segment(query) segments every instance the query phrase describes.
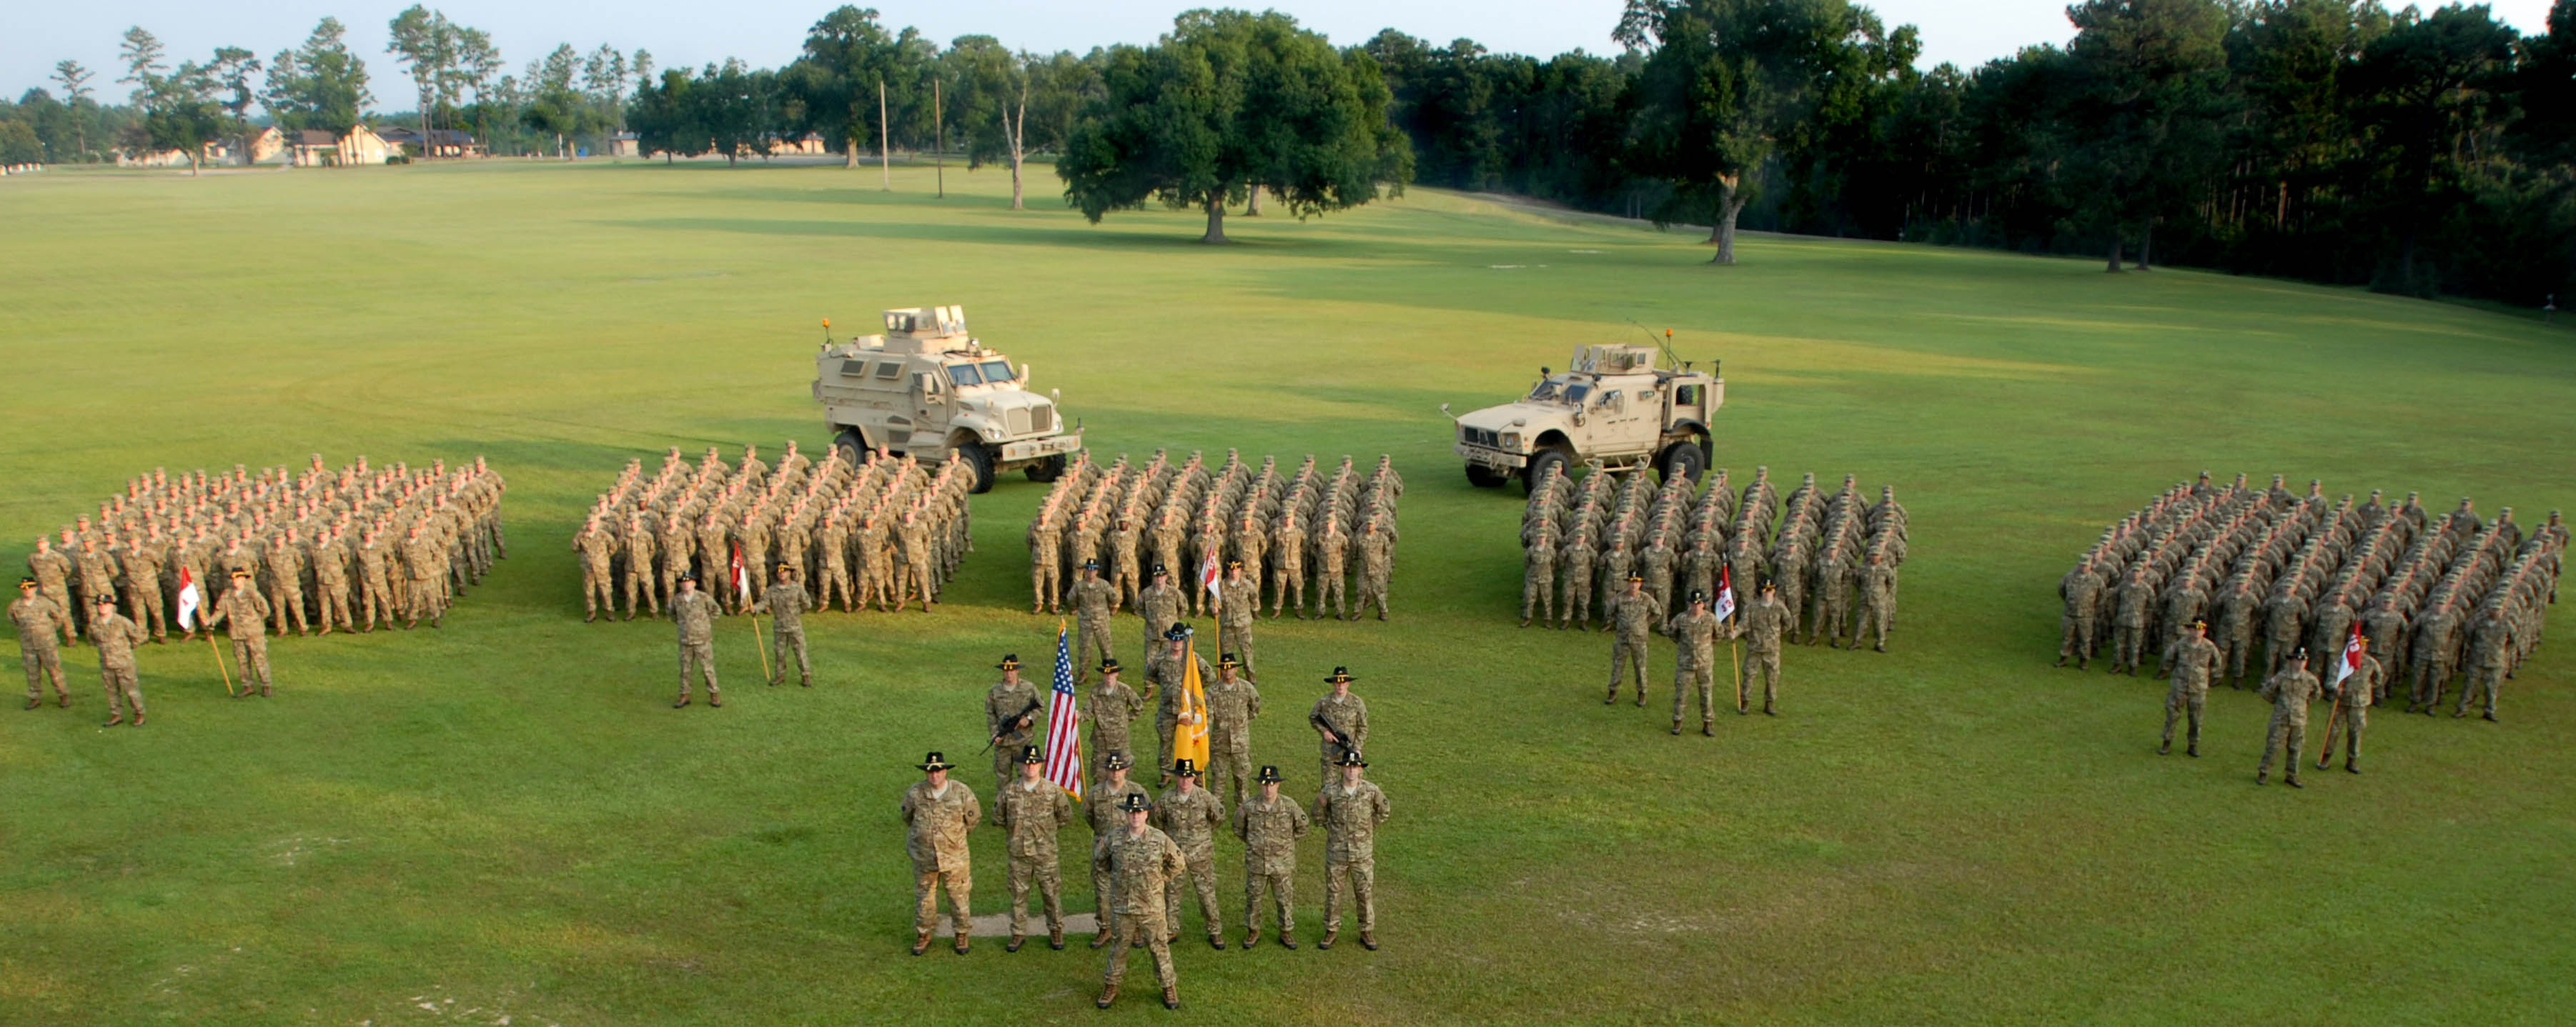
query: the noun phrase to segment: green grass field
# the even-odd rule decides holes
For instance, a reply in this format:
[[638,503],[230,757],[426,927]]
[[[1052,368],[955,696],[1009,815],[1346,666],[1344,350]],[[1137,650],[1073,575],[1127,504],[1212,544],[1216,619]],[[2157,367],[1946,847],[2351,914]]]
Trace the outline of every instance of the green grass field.
[[[1255,753],[1310,793],[1313,741],[1302,715],[1332,664],[1352,665],[1374,713],[1373,771],[1396,808],[1380,839],[1381,950],[1210,952],[1183,927],[1179,1017],[1132,991],[1116,1018],[1179,1022],[2541,1022],[2575,1002],[2576,637],[2552,638],[2505,694],[2502,724],[2381,716],[2363,777],[2317,773],[2304,793],[2252,785],[2266,711],[2246,692],[2213,695],[2207,759],[2155,757],[2162,683],[2053,669],[2057,577],[2106,522],[2203,467],[2515,506],[2527,524],[2576,501],[2576,335],[2523,318],[2349,291],[2180,271],[2104,276],[2097,263],[1882,244],[1751,238],[1736,269],[1711,269],[1692,235],[1533,214],[1430,190],[1316,221],[1229,218],[1234,247],[1200,248],[1190,213],[1123,213],[1096,227],[1055,205],[1042,168],[1029,212],[1006,211],[1004,175],[908,171],[883,193],[873,169],[490,165],[186,177],[52,174],[0,181],[0,358],[11,370],[10,445],[0,452],[0,559],[96,503],[139,469],[487,455],[507,479],[512,558],[438,630],[277,642],[277,699],[228,703],[202,645],[143,654],[151,727],[107,731],[90,649],[74,650],[75,709],[0,714],[0,1023],[610,1023],[1089,1022],[1101,964],[1091,951],[907,955],[911,884],[895,805],[923,749],[972,754],[995,656],[1049,652],[1054,621],[1028,615],[1023,527],[1043,488],[1012,478],[974,504],[979,544],[941,613],[815,618],[822,688],[762,689],[746,623],[718,625],[729,706],[674,712],[668,626],[581,623],[569,534],[622,461],[666,446],[827,441],[807,391],[818,318],[860,326],[885,307],[962,302],[977,332],[1061,390],[1101,458],[1171,449],[1395,458],[1408,478],[1392,623],[1263,623],[1267,699]],[[1470,489],[1435,406],[1499,402],[1580,343],[1633,340],[1632,317],[1728,372],[1718,464],[1895,484],[1913,516],[1895,652],[1792,651],[1784,719],[1723,717],[1717,740],[1667,737],[1663,705],[1602,707],[1603,636],[1517,629],[1519,493]],[[1007,902],[998,832],[978,832],[978,906]],[[1299,898],[1310,942],[1322,902],[1320,834],[1307,847]],[[1229,930],[1240,912],[1239,848],[1220,845]],[[1088,909],[1088,878],[1068,873],[1069,906]]]

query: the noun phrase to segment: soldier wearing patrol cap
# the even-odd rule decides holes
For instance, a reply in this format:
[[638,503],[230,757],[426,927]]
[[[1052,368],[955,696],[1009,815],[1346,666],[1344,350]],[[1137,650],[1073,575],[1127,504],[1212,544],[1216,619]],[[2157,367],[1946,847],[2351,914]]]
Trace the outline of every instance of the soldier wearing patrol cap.
[[795,565],[782,561],[775,564],[775,582],[764,590],[751,607],[752,614],[769,613],[773,622],[769,684],[775,686],[782,682],[787,669],[787,658],[792,651],[799,672],[801,687],[811,687],[812,671],[805,635],[801,625],[801,613],[811,608],[810,597],[805,588],[797,582]]
[[2161,662],[2171,668],[2171,686],[2166,705],[2166,718],[2159,754],[2169,754],[2177,716],[2188,714],[2187,754],[2197,758],[2203,711],[2209,684],[2217,672],[2220,654],[2216,645],[2207,638],[2207,621],[2194,619],[2187,632],[2168,645]]
[[[1714,641],[1733,637],[1733,627],[1715,616],[1708,608],[1708,598],[1704,592],[1694,591],[1688,597],[1686,609],[1673,617],[1668,626],[1668,634],[1676,641],[1678,652],[1674,688],[1672,734],[1680,734],[1684,723],[1685,701],[1691,689],[1695,686],[1703,736],[1713,736],[1714,712],[1713,672],[1715,664]],[[1772,695],[1766,694],[1765,714],[1775,714]]]
[[918,766],[926,775],[907,789],[900,810],[909,829],[907,847],[916,877],[916,940],[910,952],[917,957],[927,950],[938,922],[937,895],[942,886],[948,892],[955,935],[954,951],[961,956],[969,952],[971,929],[970,899],[972,884],[969,832],[980,821],[981,808],[969,785],[948,778],[953,767],[939,751],[931,751]]
[[1186,874],[1172,876],[1165,889],[1168,912],[1167,934],[1175,941],[1183,918],[1183,877],[1196,891],[1210,946],[1221,951],[1224,947],[1218,901],[1213,851],[1215,834],[1226,822],[1223,804],[1215,793],[1199,786],[1202,770],[1189,758],[1179,758],[1171,769],[1178,781],[1159,798],[1154,814],[1154,823],[1179,846],[1187,862]]
[[1644,575],[1630,572],[1625,578],[1624,590],[1614,596],[1605,604],[1604,619],[1613,632],[1612,651],[1612,672],[1604,705],[1615,703],[1623,677],[1633,677],[1637,705],[1644,706],[1646,688],[1644,674],[1649,636],[1659,625],[1658,606],[1653,596],[1643,590]]
[[68,708],[68,694],[58,648],[59,639],[70,635],[70,614],[41,591],[36,577],[21,578],[19,598],[10,604],[9,614],[17,631],[27,683],[28,695],[26,708],[32,710],[41,705],[41,685],[49,675],[60,707]]
[[1746,662],[1743,676],[1738,679],[1738,713],[1749,713],[1748,692],[1757,677],[1761,680],[1767,710],[1775,700],[1780,678],[1780,652],[1793,615],[1777,596],[1776,583],[1766,579],[1761,582],[1756,598],[1743,608],[1736,631],[1746,642]]
[[1012,765],[1023,747],[1033,742],[1037,723],[1040,719],[1040,695],[1036,685],[1019,677],[1020,662],[1014,653],[1004,656],[996,666],[1004,677],[989,689],[984,707],[998,790],[1007,786],[1015,773]]
[[1294,883],[1298,841],[1308,833],[1311,821],[1301,804],[1278,795],[1282,777],[1276,765],[1264,765],[1259,769],[1259,794],[1238,804],[1232,817],[1233,832],[1244,842],[1246,882],[1244,950],[1250,951],[1260,942],[1264,891],[1275,901],[1279,943],[1290,950],[1297,947],[1293,934]]
[[1092,659],[1095,652],[1100,660],[1114,656],[1109,623],[1120,604],[1120,596],[1116,586],[1101,578],[1099,561],[1085,560],[1081,567],[1081,580],[1074,586],[1073,595],[1077,616],[1079,640],[1073,656],[1077,664]]
[[1374,938],[1374,829],[1388,817],[1391,809],[1384,793],[1375,783],[1362,779],[1362,769],[1368,765],[1358,750],[1349,750],[1337,762],[1342,777],[1326,787],[1315,800],[1314,820],[1325,825],[1326,847],[1324,934],[1316,947],[1329,950],[1338,940],[1345,891],[1349,892],[1354,903],[1361,944],[1370,951],[1379,948]]
[[[1122,804],[1131,796],[1151,802],[1147,789],[1128,778],[1133,759],[1127,752],[1110,752],[1101,762],[1106,776],[1086,792],[1085,803],[1087,819],[1096,844],[1125,827],[1127,820]],[[1090,948],[1102,948],[1110,939],[1117,907],[1112,899],[1113,881],[1106,869],[1095,867],[1092,875],[1095,888],[1096,930]]]
[[124,720],[125,707],[131,706],[133,726],[142,726],[145,720],[144,704],[140,693],[134,654],[135,647],[145,642],[148,636],[143,628],[116,611],[116,596],[112,592],[102,591],[95,594],[96,608],[89,625],[92,641],[97,648],[103,684],[110,703],[111,717],[103,726],[115,726]]
[[1252,628],[1260,603],[1259,584],[1246,576],[1243,561],[1235,560],[1228,563],[1225,578],[1218,591],[1219,649],[1237,654],[1248,674],[1257,674]]
[[1185,598],[1181,590],[1172,583],[1168,567],[1159,561],[1152,565],[1149,585],[1137,595],[1135,606],[1143,621],[1145,649],[1142,656],[1149,662],[1159,645],[1165,626],[1182,620]]
[[1097,786],[1112,756],[1133,760],[1131,735],[1134,723],[1145,711],[1145,698],[1122,680],[1123,666],[1117,659],[1103,659],[1097,668],[1102,678],[1088,691],[1081,706],[1082,718],[1090,723],[1090,759],[1086,771],[1086,785]]
[[1005,951],[1016,952],[1021,948],[1027,933],[1027,895],[1033,881],[1041,893],[1051,949],[1065,948],[1058,841],[1058,831],[1072,820],[1072,804],[1065,790],[1041,775],[1046,756],[1038,745],[1024,745],[1019,751],[1020,776],[999,792],[995,805],[996,823],[1007,832],[1008,882],[1011,893],[1011,936]]
[[1103,991],[1096,1004],[1105,1010],[1115,1003],[1131,946],[1142,945],[1151,952],[1167,1009],[1178,1009],[1177,980],[1170,953],[1164,893],[1169,883],[1187,871],[1186,859],[1177,843],[1147,822],[1154,806],[1143,794],[1130,794],[1118,804],[1125,817],[1125,825],[1098,839],[1092,860],[1095,872],[1111,877],[1115,922],[1105,966]]
[[722,707],[721,693],[712,652],[712,618],[723,614],[715,602],[698,588],[698,579],[692,572],[678,576],[678,591],[672,598],[667,609],[676,626],[679,655],[680,693],[673,706],[679,708],[689,705],[694,678],[702,673],[707,689],[709,707]]
[[213,606],[204,623],[210,628],[228,623],[227,635],[231,642],[236,665],[242,670],[243,686],[236,698],[247,698],[253,694],[252,683],[257,682],[257,695],[267,697],[271,690],[271,676],[267,655],[266,634],[271,605],[251,583],[252,573],[246,568],[235,568],[230,574],[232,585]]

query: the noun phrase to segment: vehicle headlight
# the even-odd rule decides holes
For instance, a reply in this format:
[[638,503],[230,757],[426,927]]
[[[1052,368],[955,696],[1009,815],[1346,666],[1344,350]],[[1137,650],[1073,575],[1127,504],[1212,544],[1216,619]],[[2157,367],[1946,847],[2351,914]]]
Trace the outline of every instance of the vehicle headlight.
[[1501,447],[1508,450],[1518,450],[1522,444],[1521,434],[1514,432],[1505,432],[1500,437]]

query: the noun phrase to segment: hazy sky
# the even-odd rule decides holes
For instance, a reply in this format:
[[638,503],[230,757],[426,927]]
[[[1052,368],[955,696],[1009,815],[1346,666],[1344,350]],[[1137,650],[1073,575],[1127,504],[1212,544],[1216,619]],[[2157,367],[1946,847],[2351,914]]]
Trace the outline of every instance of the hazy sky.
[[[939,0],[873,0],[890,26],[914,25],[940,41],[968,33],[991,34],[1017,49],[1084,51],[1095,45],[1149,41],[1169,26],[1172,14],[1191,6],[1278,7],[1342,43],[1356,43],[1388,27],[1437,41],[1471,37],[1493,50],[1546,56],[1578,48],[1606,54],[1621,0],[1282,0],[1276,4],[1195,2],[1191,0]],[[409,0],[262,0],[241,4],[185,0],[105,0],[94,5],[13,0],[0,35],[0,96],[43,85],[56,61],[73,57],[98,73],[95,86],[103,98],[120,98],[128,87],[115,85],[117,39],[128,26],[141,25],[161,37],[175,59],[202,59],[219,45],[241,45],[265,56],[299,43],[322,16],[336,16],[349,26],[351,45],[367,60],[378,107],[409,110],[409,85],[384,49],[387,23]],[[453,20],[490,31],[513,72],[563,41],[585,52],[605,41],[622,50],[649,49],[662,66],[694,66],[733,55],[765,67],[793,59],[806,28],[834,5],[827,0],[627,0],[614,4],[557,0],[451,0],[434,5]],[[1925,65],[1949,60],[1969,67],[2032,43],[2061,41],[2069,35],[2063,0],[1866,0],[1890,24],[1913,23],[1922,29]],[[2498,15],[2527,32],[2543,31],[2548,0],[2496,0]]]

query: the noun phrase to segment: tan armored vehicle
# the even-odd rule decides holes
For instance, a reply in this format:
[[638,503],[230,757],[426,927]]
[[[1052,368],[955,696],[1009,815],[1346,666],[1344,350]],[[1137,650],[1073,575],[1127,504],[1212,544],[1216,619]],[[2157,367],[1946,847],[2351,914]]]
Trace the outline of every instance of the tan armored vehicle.
[[1713,363],[1710,371],[1656,366],[1657,347],[1644,345],[1587,345],[1575,349],[1572,365],[1564,373],[1542,368],[1542,377],[1523,399],[1454,416],[1458,433],[1455,451],[1464,458],[1468,480],[1479,487],[1499,487],[1518,475],[1526,488],[1541,479],[1552,463],[1573,474],[1584,461],[1598,460],[1612,472],[1653,467],[1668,479],[1677,476],[1696,481],[1712,460],[1709,420],[1723,402],[1724,382]]
[[818,356],[813,396],[822,405],[836,444],[854,464],[872,458],[878,448],[926,461],[943,461],[956,452],[976,471],[974,492],[986,492],[999,472],[1022,468],[1030,481],[1052,482],[1064,471],[1070,454],[1082,448],[1082,436],[1062,423],[1054,400],[1026,389],[1027,364],[1017,366],[967,333],[961,306],[884,310],[885,333],[825,344]]

